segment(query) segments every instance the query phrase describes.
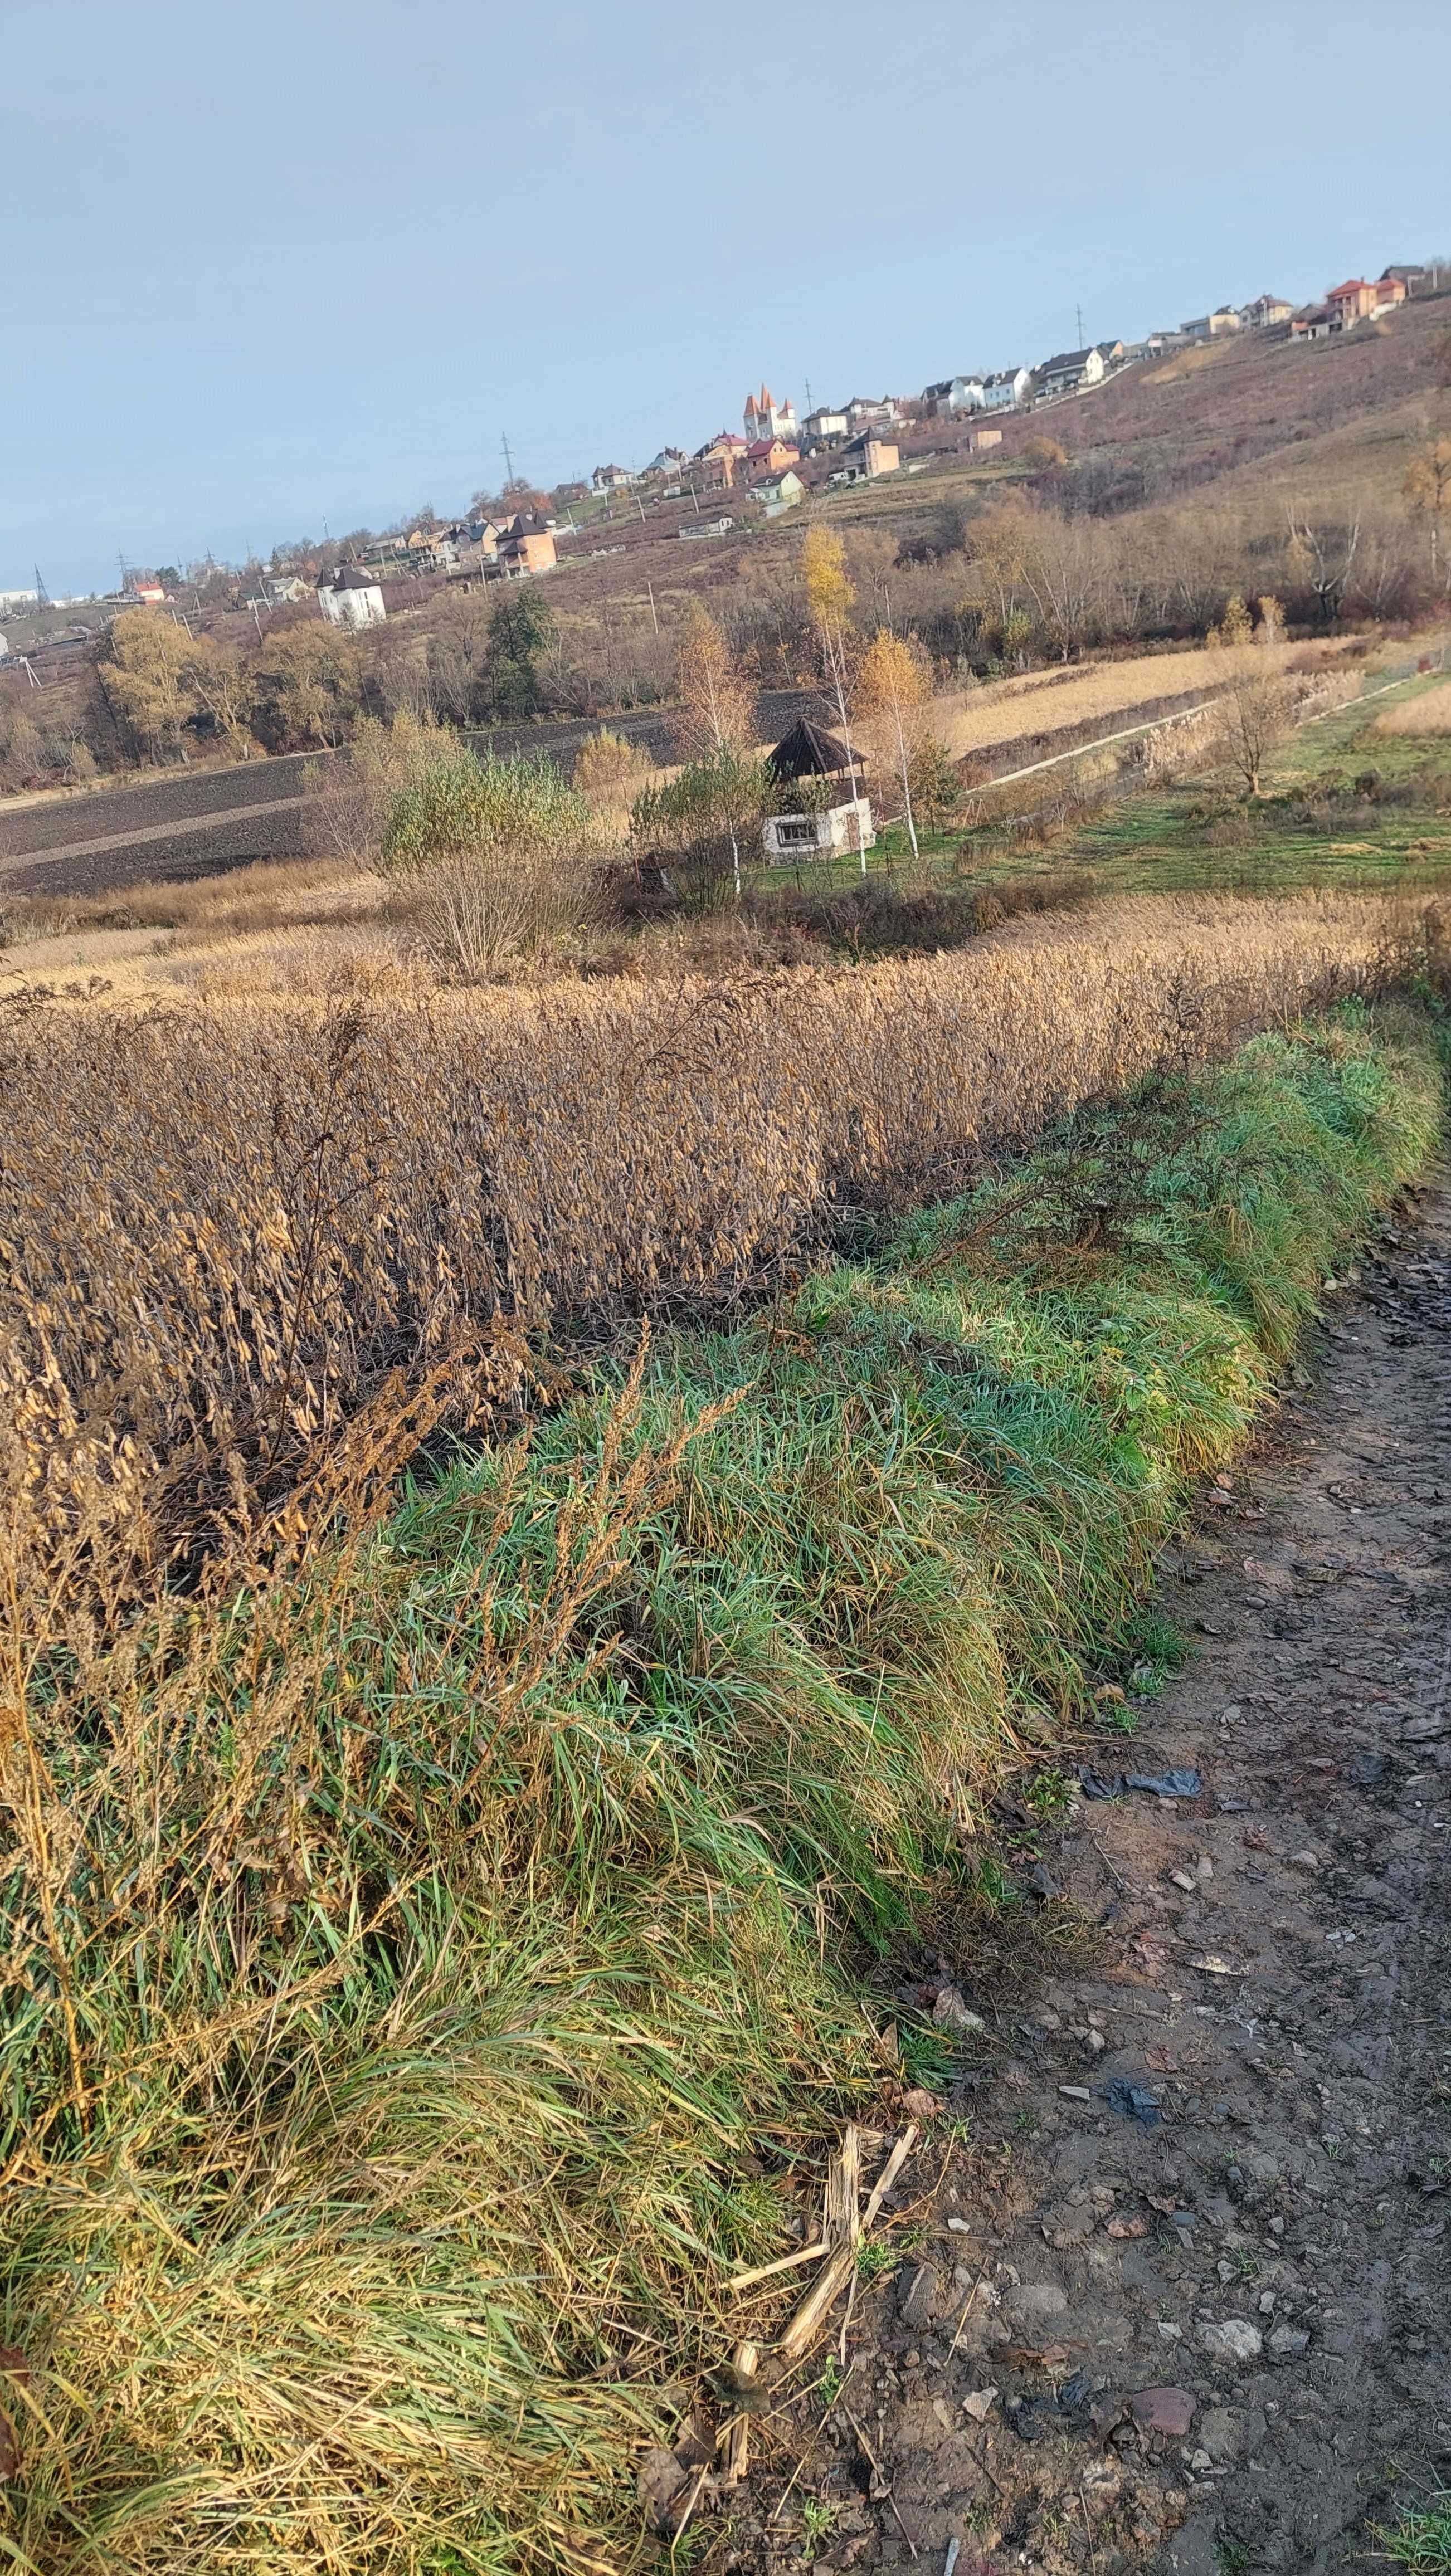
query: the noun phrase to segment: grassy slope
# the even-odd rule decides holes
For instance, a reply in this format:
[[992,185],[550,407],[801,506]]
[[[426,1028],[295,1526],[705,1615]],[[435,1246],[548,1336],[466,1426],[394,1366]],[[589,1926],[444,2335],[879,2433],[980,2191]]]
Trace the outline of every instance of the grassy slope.
[[1382,734],[1373,729],[1377,713],[1442,686],[1439,671],[1364,704],[1355,703],[1294,733],[1266,767],[1264,800],[1246,802],[1227,777],[1190,781],[1176,788],[1128,797],[1055,848],[1056,863],[1085,868],[1103,889],[1175,891],[1201,887],[1272,892],[1305,885],[1354,886],[1437,885],[1451,873],[1451,736]]
[[1343,1013],[1318,1034],[1256,1040],[1223,1072],[1099,1114],[977,1197],[904,1222],[871,1260],[814,1278],[761,1320],[660,1345],[626,1385],[606,1370],[526,1442],[455,1467],[343,1552],[212,1615],[178,1604],[161,1637],[47,1667],[33,1694],[35,1803],[29,1876],[6,1879],[15,1996],[0,2061],[7,2134],[4,2333],[35,2366],[12,2400],[27,2458],[4,2537],[22,2567],[490,2571],[584,2547],[627,2505],[630,2453],[664,2380],[720,2344],[719,2267],[773,2247],[771,2175],[874,2081],[841,1948],[883,1943],[933,1880],[972,1881],[977,1803],[1001,1771],[1086,1712],[1093,1676],[1131,1656],[1131,1614],[1189,1479],[1235,1453],[1329,1266],[1437,1138],[1440,1082],[1424,1025]]

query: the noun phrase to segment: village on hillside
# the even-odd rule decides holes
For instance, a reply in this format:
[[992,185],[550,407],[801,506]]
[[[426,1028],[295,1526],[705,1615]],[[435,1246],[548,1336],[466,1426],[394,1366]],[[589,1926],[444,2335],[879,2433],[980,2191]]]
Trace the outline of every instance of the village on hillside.
[[[274,550],[269,568],[254,564],[239,584],[221,565],[201,568],[229,590],[232,604],[260,613],[303,603],[311,594],[330,625],[355,630],[384,622],[388,612],[387,587],[403,579],[491,583],[541,577],[566,562],[616,551],[624,519],[696,544],[781,517],[813,495],[925,469],[945,454],[986,455],[1002,444],[1005,420],[1080,399],[1131,368],[1251,333],[1262,342],[1317,342],[1394,314],[1408,299],[1442,291],[1443,272],[1418,263],[1389,263],[1373,278],[1348,278],[1308,307],[1267,292],[1238,307],[1228,304],[1133,342],[1108,338],[1023,364],[956,373],[928,383],[915,395],[862,396],[810,408],[803,416],[764,385],[746,395],[739,431],[724,428],[691,451],[666,443],[641,467],[600,463],[589,477],[535,493],[516,476],[505,487],[506,500],[530,492],[522,508],[481,501],[451,521],[432,514],[376,537]],[[0,591],[0,614],[21,622],[65,606],[98,608],[102,627],[121,609],[176,601],[184,579],[173,565],[155,571],[124,567],[121,586],[101,599],[52,600],[38,568],[34,588]],[[52,650],[90,642],[96,623],[76,623],[45,638]],[[196,588],[198,568],[191,568],[184,587]],[[0,635],[0,663],[11,657]]]

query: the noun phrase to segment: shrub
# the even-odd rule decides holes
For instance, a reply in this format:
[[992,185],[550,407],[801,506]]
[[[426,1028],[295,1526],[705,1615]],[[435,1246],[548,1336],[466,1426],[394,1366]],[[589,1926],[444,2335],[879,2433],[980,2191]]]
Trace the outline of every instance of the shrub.
[[760,826],[775,793],[766,764],[750,755],[724,746],[687,764],[673,780],[645,789],[631,809],[631,835],[638,867],[642,859],[665,865],[672,889],[694,910],[711,911],[740,896],[742,868],[760,858]]
[[497,972],[516,956],[535,954],[551,940],[581,926],[599,906],[599,879],[591,860],[598,834],[587,803],[546,759],[477,757],[461,742],[441,739],[419,758],[417,776],[396,795],[383,836],[382,865],[401,885],[411,917],[430,956],[468,982]]

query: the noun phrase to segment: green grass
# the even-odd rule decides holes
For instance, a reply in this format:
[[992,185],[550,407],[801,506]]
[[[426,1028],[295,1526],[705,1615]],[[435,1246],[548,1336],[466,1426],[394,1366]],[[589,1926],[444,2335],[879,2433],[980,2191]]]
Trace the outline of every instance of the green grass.
[[1264,797],[1247,801],[1227,774],[1122,798],[1054,846],[1054,864],[1088,869],[1102,891],[1282,891],[1305,885],[1367,887],[1439,885],[1451,881],[1451,737],[1378,735],[1371,728],[1376,712],[1445,682],[1439,671],[1368,704],[1358,701],[1293,733],[1266,767]]
[[[24,2349],[32,2374],[11,2393],[26,2459],[0,2531],[15,2566],[426,2576],[595,2558],[630,2517],[635,2447],[669,2412],[659,2395],[738,2331],[723,2274],[782,2245],[775,2179],[875,2088],[855,1973],[932,1902],[982,1892],[981,1804],[1007,1770],[1039,1768],[1102,1674],[1173,1649],[1136,1617],[1191,1480],[1236,1455],[1329,1270],[1438,1140],[1437,1053],[1422,1019],[1344,1009],[1316,1030],[1257,1039],[1223,1070],[1087,1113],[1013,1173],[883,1230],[871,1258],[830,1269],[736,1329],[661,1336],[633,1373],[604,1362],[533,1432],[418,1483],[387,1518],[227,1602],[177,1600],[148,1628],[101,1649],[77,1625],[35,1677],[29,1713],[36,1785],[3,1880],[12,1997],[0,2044],[0,2338]],[[911,2033],[917,2071],[940,2081],[950,2062],[940,2033]]]
[[1451,2506],[1444,2505],[1432,2510],[1404,2516],[1393,2530],[1376,2530],[1379,2557],[1408,2571],[1410,2576],[1451,2576]]

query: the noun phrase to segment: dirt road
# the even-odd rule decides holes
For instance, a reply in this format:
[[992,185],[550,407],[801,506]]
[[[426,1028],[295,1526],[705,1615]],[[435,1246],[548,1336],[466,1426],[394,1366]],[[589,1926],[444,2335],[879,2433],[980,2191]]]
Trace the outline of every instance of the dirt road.
[[1079,1759],[1101,1775],[1197,1772],[1194,1795],[1076,1796],[1059,1838],[1019,1813],[1017,1868],[1044,1943],[1071,1903],[1088,1925],[1076,1966],[1010,2005],[976,1947],[911,1961],[898,2000],[922,2007],[949,1983],[988,2024],[949,2107],[895,2201],[901,2261],[858,2301],[842,2344],[848,2387],[823,2426],[821,2392],[773,2417],[750,2505],[715,2563],[757,2569],[920,2566],[939,2576],[957,2539],[957,2576],[993,2571],[1328,2576],[1374,2548],[1373,2528],[1451,2483],[1451,1448],[1451,1193],[1443,1187],[1390,1228],[1349,1293],[1329,1298],[1312,1389],[1293,1388],[1244,1468],[1205,1495],[1164,1582],[1162,1605],[1198,1650],[1131,1738],[1101,1733]]

